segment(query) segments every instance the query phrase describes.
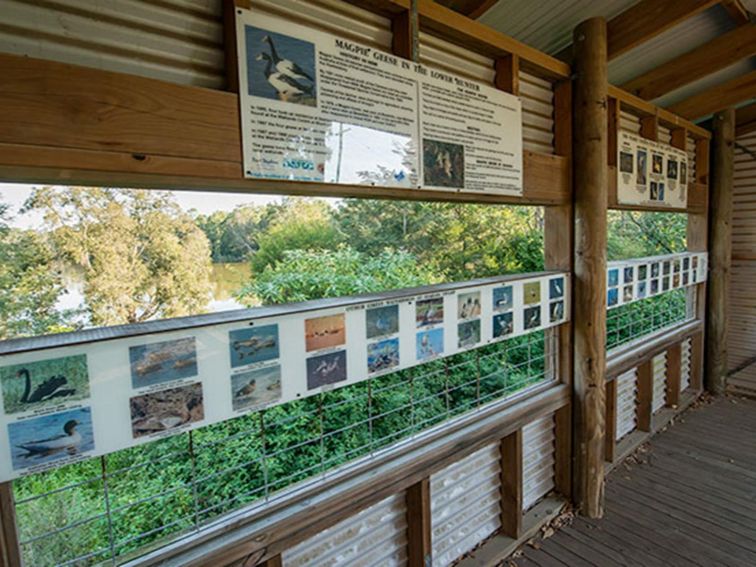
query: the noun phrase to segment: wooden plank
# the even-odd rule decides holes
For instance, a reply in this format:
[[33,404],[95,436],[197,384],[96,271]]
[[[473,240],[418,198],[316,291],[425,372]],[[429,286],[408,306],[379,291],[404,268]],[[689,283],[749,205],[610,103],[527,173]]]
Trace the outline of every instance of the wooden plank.
[[425,567],[431,564],[432,545],[431,538],[431,513],[430,478],[425,478],[411,486],[406,490],[408,555],[408,566],[413,567]]
[[572,423],[571,406],[567,405],[555,412],[555,461],[554,478],[555,490],[560,494],[569,499],[572,491],[571,479],[572,459]]
[[418,47],[415,43],[415,35],[412,29],[412,20],[410,10],[404,10],[392,17],[392,52],[396,55],[405,59],[414,60],[414,56],[417,52]]
[[613,380],[606,383],[606,423],[605,446],[605,461],[612,462],[615,460],[616,442],[617,418],[617,380]]
[[684,100],[671,105],[666,110],[692,120],[708,115],[738,104],[752,98],[756,92],[756,70],[740,76],[696,94]]
[[680,395],[681,375],[682,345],[679,343],[667,350],[666,388],[665,403],[667,407],[675,408],[679,405]]
[[257,563],[258,567],[283,567],[283,562],[281,553],[266,560],[261,563]]
[[239,93],[238,59],[236,28],[236,15],[237,9],[248,9],[252,6],[250,0],[223,0],[224,59],[225,61],[226,83],[226,89],[230,92]]
[[628,51],[646,41],[677,25],[683,21],[718,3],[718,0],[641,0],[617,16],[611,19],[607,24],[608,56],[610,60]]
[[740,0],[723,0],[721,5],[726,11],[732,20],[736,25],[741,26],[750,22],[750,16],[748,10],[745,8]]
[[638,387],[637,402],[637,410],[638,430],[645,432],[651,431],[653,414],[652,407],[653,385],[653,369],[651,360],[650,359],[638,366],[637,383]]
[[713,120],[714,134],[712,141],[713,149],[713,174],[710,198],[710,211],[709,274],[708,283],[705,368],[704,378],[707,389],[716,394],[724,393],[726,381],[728,350],[727,340],[728,308],[727,301],[731,277],[732,233],[732,200],[734,161],[733,150],[735,127],[735,110],[729,109],[715,115]]
[[257,193],[335,196],[502,203],[556,204],[569,202],[569,160],[562,156],[523,152],[524,197],[502,197],[434,191],[423,191],[268,180],[243,179],[237,95],[230,93],[171,84],[160,81],[8,55],[0,55],[0,104],[5,111],[0,118],[0,179],[18,182],[193,189]]
[[575,246],[573,288],[574,368],[573,387],[574,445],[573,496],[581,512],[590,517],[601,517],[603,510],[603,473],[605,422],[605,380],[606,354],[604,340],[606,329],[606,269],[608,150],[606,23],[599,17],[582,22],[574,31],[575,55],[575,80],[573,85]]
[[756,103],[752,103],[750,104],[736,109],[736,138],[740,137],[755,130],[756,130]]
[[501,439],[500,443],[501,463],[500,484],[501,497],[500,501],[501,509],[501,533],[506,536],[517,540],[522,533],[523,505],[523,443],[522,428]]
[[691,378],[690,377],[691,386],[694,391],[700,391],[703,387],[703,372],[705,348],[704,347],[704,335],[702,331],[692,337],[691,352],[691,368],[690,372]]
[[718,37],[711,41],[663,64],[623,84],[621,88],[641,98],[648,100],[654,99],[735,63],[756,53],[756,25],[746,24]]
[[0,566],[5,567],[21,567],[22,563],[16,521],[15,508],[12,485],[11,482],[0,483]]
[[641,125],[640,134],[643,138],[654,141],[658,141],[658,130],[659,126],[658,117],[655,115],[641,118]]
[[494,84],[496,88],[515,95],[519,96],[519,57],[516,55],[510,54],[497,58],[495,62],[495,71]]

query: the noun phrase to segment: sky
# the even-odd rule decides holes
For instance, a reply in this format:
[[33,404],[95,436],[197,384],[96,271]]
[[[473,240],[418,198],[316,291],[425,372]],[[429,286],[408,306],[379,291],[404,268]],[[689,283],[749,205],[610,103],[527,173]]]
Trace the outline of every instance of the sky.
[[[191,191],[171,191],[179,205],[185,210],[195,209],[204,215],[217,211],[230,211],[238,206],[247,204],[262,205],[280,201],[282,197],[274,195],[265,195]],[[16,184],[0,183],[0,202],[9,204],[12,217],[8,224],[13,227],[28,229],[41,227],[42,219],[40,213],[33,213],[19,214],[19,210],[35,186],[26,184]]]

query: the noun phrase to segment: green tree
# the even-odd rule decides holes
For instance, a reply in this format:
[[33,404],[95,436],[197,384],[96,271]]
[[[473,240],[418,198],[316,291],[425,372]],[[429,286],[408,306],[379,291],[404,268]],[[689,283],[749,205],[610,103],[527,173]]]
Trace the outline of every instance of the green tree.
[[26,209],[42,211],[59,257],[83,272],[85,302],[91,324],[96,326],[138,322],[161,317],[173,317],[203,312],[209,299],[210,253],[208,240],[189,215],[183,212],[169,194],[154,191],[71,187],[60,189],[45,187],[34,191],[25,205]]
[[70,314],[56,310],[56,303],[65,290],[61,273],[55,267],[53,251],[43,236],[33,231],[8,228],[8,206],[0,203],[0,340],[22,336],[28,336],[72,330],[63,324]]
[[632,211],[608,211],[608,236],[607,251],[609,260],[616,260],[682,252],[686,250],[687,232],[687,215],[683,213],[649,212]]

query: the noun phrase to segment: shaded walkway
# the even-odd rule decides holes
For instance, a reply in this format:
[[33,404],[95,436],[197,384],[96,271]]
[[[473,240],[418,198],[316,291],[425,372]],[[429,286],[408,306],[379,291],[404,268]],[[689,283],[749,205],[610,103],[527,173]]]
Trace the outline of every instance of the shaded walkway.
[[592,521],[579,518],[547,539],[525,547],[523,555],[513,561],[518,567],[598,566],[602,567],[633,566],[699,565],[756,566],[756,401],[736,398],[725,398],[686,412],[670,427],[653,438],[647,448],[617,467],[607,478],[605,519]]

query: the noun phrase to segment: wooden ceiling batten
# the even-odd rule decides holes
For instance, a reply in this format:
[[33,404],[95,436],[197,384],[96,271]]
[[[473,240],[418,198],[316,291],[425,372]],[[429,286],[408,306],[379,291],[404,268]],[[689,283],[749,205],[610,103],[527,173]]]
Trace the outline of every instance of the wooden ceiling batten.
[[751,99],[756,95],[756,70],[706,90],[668,107],[667,110],[690,120],[700,118]]
[[697,80],[735,63],[740,60],[756,54],[756,25],[746,24],[680,56],[622,85],[623,89],[646,100],[651,100]]

